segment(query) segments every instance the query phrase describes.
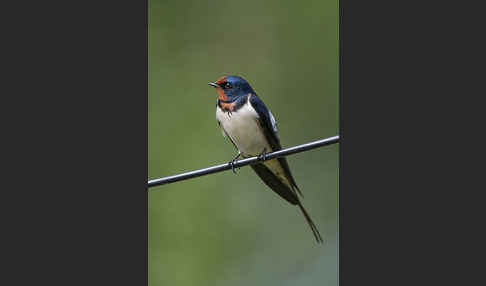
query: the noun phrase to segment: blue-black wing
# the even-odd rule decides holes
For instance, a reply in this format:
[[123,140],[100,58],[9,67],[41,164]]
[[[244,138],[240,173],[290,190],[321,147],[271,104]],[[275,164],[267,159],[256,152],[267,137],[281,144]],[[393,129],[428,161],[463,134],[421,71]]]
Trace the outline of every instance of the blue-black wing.
[[[296,189],[301,195],[301,193],[292,176],[287,162],[285,157],[276,158],[281,165],[285,176],[292,185],[292,189],[281,181],[272,171],[263,164],[250,165],[264,183],[283,198],[294,205],[298,205],[309,225],[318,243],[322,243],[323,240],[317,228],[300,201],[296,193],[293,189]],[[274,118],[270,111],[266,107],[264,103],[255,95],[251,95],[250,99],[250,103],[257,113],[259,117],[259,122],[262,130],[273,151],[277,151],[282,149],[280,143],[277,133],[276,123]]]
[[[259,116],[259,122],[267,140],[269,143],[273,151],[277,151],[282,149],[278,136],[277,131],[276,122],[273,116],[262,101],[255,95],[251,95],[250,100],[251,105],[255,110]],[[296,190],[302,195],[290,171],[289,166],[285,157],[281,157],[277,159],[281,165],[284,171],[285,176]],[[293,200],[289,200],[286,195],[285,197],[288,201],[294,204]]]

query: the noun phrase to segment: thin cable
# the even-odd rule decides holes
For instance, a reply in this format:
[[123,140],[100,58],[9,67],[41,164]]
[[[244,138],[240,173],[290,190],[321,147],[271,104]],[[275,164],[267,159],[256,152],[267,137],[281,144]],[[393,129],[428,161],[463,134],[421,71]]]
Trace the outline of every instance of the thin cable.
[[[258,156],[247,158],[234,162],[233,166],[236,168],[269,160],[285,156],[310,150],[329,145],[334,144],[339,142],[339,136],[335,136],[291,147],[266,154],[265,160]],[[228,163],[218,165],[175,175],[154,179],[148,181],[148,188],[152,187],[189,179],[232,169],[231,164]]]

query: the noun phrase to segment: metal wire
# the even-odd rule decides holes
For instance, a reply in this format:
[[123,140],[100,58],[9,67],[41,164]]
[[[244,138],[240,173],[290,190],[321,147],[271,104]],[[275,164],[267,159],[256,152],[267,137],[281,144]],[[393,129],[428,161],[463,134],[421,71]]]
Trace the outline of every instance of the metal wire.
[[[264,161],[306,151],[325,146],[338,143],[340,138],[339,136],[335,136],[291,147],[266,154],[265,160],[257,156],[243,159],[234,162],[234,168],[245,166],[251,164],[260,163]],[[218,165],[175,175],[154,179],[148,181],[148,188],[152,187],[189,179],[232,169],[230,162]]]

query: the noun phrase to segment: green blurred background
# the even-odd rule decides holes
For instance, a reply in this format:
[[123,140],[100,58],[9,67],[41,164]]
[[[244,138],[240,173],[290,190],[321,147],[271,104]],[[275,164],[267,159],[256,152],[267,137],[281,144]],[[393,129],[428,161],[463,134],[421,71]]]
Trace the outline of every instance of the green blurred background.
[[[179,173],[229,161],[236,154],[233,145],[222,136],[215,119],[216,91],[206,84],[224,75],[240,75],[248,81],[275,116],[282,145],[287,147],[338,134],[338,1],[165,1],[149,0],[149,32],[148,167],[149,179]],[[294,176],[305,196],[302,201],[326,241],[324,245],[318,245],[299,209],[280,198],[264,185],[250,167],[241,168],[236,176],[231,172],[225,172],[149,189],[149,285],[338,285],[338,144],[323,148],[289,156],[288,160]]]

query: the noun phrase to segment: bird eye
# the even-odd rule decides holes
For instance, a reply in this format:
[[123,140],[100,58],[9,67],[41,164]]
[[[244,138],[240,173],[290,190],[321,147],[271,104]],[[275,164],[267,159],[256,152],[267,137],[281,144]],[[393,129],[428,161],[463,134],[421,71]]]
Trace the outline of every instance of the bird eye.
[[225,88],[232,88],[232,84],[229,82],[228,81],[225,85]]

